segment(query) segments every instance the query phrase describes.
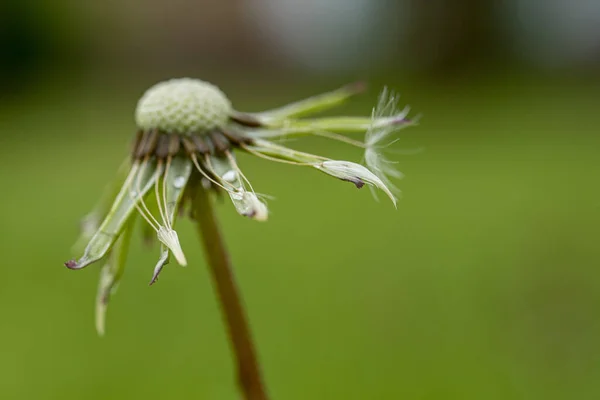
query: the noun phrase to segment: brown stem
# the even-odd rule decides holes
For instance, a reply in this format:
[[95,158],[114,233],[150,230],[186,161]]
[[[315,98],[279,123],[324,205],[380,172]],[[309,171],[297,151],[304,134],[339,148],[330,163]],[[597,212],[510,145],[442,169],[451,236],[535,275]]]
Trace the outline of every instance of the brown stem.
[[230,341],[237,363],[238,383],[243,394],[245,400],[267,400],[268,398],[262,381],[261,374],[247,319],[232,269],[231,263],[221,234],[218,225],[211,201],[205,189],[200,187],[194,201],[194,208],[198,231],[201,237],[213,280],[219,299],[224,320],[227,326]]

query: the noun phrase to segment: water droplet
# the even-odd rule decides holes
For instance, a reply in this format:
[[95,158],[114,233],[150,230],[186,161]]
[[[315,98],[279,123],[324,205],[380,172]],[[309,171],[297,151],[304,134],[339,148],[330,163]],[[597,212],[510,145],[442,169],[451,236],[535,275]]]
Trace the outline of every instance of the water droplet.
[[222,179],[228,182],[233,182],[237,179],[237,175],[236,171],[232,170],[229,170],[222,175]]
[[182,176],[178,176],[180,177],[176,177],[173,182],[173,186],[178,189],[182,188],[185,184],[185,178]]

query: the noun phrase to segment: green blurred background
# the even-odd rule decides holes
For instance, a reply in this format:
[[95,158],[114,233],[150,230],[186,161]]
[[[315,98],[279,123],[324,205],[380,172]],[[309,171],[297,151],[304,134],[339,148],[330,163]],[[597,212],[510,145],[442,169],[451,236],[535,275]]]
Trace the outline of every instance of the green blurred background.
[[[241,163],[258,191],[273,195],[270,221],[264,225],[238,217],[227,202],[218,208],[248,309],[272,399],[600,399],[599,149],[600,4],[588,1],[431,1],[277,1],[273,0],[80,2],[4,0],[0,5],[0,159],[3,283],[0,293],[0,397],[4,399],[237,399],[232,360],[202,252],[189,222],[180,223],[180,235],[191,265],[187,268],[168,267],[157,286],[147,287],[158,252],[135,242],[124,280],[109,309],[107,337],[99,338],[93,328],[93,308],[99,265],[75,273],[63,267],[77,234],[79,218],[91,208],[125,155],[135,128],[132,117],[136,101],[146,88],[165,77],[190,76],[216,82],[241,110],[256,111],[327,90],[356,79],[368,79],[371,90],[339,112],[368,115],[381,87],[386,84],[403,94],[401,100],[423,115],[420,127],[402,131],[395,156],[407,178],[398,183],[404,193],[396,211],[388,201],[374,202],[369,193],[315,172],[240,155]],[[319,154],[359,161],[361,152],[323,139],[307,139],[289,144]]]

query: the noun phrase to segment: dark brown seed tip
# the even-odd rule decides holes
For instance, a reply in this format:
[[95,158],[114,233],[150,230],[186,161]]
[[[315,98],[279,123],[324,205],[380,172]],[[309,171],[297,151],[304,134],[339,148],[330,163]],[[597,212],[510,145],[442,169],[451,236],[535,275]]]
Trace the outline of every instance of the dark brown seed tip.
[[243,216],[250,218],[254,218],[256,215],[256,211],[254,210],[251,211],[243,214]]
[[151,281],[149,282],[149,286],[151,286],[157,282],[159,277],[159,275],[166,263],[162,265],[153,272],[153,275]]
[[361,189],[365,184],[365,182],[359,178],[349,178],[347,179],[342,179],[345,181],[353,183],[358,189]]
[[72,269],[78,269],[78,264],[76,260],[70,260],[64,263],[64,264],[67,268]]

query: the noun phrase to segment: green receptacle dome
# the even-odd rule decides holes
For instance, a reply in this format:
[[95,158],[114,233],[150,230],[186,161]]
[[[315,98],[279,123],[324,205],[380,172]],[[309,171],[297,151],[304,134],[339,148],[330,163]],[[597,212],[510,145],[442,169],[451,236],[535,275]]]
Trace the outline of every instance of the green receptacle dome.
[[161,82],[148,89],[138,102],[135,114],[136,123],[139,128],[145,130],[158,129],[167,133],[187,134],[196,133],[204,133],[226,124],[231,113],[232,109],[230,101],[219,88],[207,82],[189,78],[180,78]]

